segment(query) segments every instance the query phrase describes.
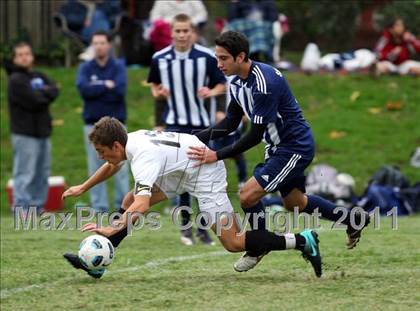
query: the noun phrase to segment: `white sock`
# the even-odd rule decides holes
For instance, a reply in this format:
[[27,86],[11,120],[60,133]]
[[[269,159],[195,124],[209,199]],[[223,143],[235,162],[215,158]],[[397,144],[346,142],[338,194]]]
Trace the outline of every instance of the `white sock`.
[[286,249],[294,249],[296,245],[296,241],[295,234],[291,233],[287,233],[285,234],[284,234],[286,245]]

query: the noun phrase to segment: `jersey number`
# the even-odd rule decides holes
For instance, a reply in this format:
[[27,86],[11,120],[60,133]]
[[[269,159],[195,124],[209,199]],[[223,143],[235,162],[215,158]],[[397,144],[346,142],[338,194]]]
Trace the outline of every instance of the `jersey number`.
[[[153,143],[156,145],[160,145],[160,144],[173,147],[180,148],[180,144],[181,143],[167,140],[156,139],[152,139],[149,141]],[[167,138],[173,138],[175,137],[175,133],[165,132],[152,131],[148,131],[144,134],[151,137],[165,136]]]
[[162,140],[151,140],[149,141],[157,145],[161,145],[160,144],[169,146],[173,147],[180,148],[180,144],[177,142]]

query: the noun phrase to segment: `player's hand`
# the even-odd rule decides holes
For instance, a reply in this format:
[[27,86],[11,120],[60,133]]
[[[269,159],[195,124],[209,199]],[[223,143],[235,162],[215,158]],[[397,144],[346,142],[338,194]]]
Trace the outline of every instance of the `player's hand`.
[[115,82],[111,80],[106,80],[104,83],[107,88],[109,89],[113,89],[115,86]]
[[407,32],[404,32],[403,37],[404,41],[413,41],[417,38],[414,35],[409,32],[405,31]]
[[84,225],[81,230],[82,232],[86,232],[87,231],[96,233],[102,235],[106,237],[109,237],[114,234],[116,229],[110,226],[104,227],[98,227],[97,224],[93,223],[88,223]]
[[224,119],[226,117],[226,113],[222,111],[218,111],[217,110],[215,119],[216,123],[217,123]]
[[197,95],[201,98],[208,98],[212,96],[212,94],[211,90],[207,87],[202,87],[198,89]]
[[391,50],[391,53],[396,56],[402,51],[402,48],[399,46],[396,47]]
[[152,129],[155,131],[160,132],[164,132],[165,131],[165,127],[163,126],[156,126]]
[[162,85],[160,85],[157,90],[158,99],[167,99],[169,97],[170,93],[169,89],[166,88]]
[[195,160],[199,162],[196,166],[203,164],[209,163],[213,163],[217,161],[217,156],[216,152],[204,146],[205,147],[190,146],[187,152],[187,155],[189,159]]
[[83,187],[83,185],[76,185],[78,186],[73,186],[66,190],[62,195],[62,199],[63,201],[66,197],[70,197],[72,196],[76,197],[82,195],[85,191]]

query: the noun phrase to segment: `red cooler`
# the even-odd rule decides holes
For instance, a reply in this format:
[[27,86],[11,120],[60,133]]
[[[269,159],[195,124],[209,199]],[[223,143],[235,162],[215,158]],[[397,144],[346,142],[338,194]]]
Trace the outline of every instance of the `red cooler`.
[[[52,176],[48,178],[49,187],[47,201],[45,205],[45,210],[50,212],[57,211],[62,209],[64,205],[63,201],[61,199],[62,194],[64,191],[66,186],[65,184],[65,180],[63,176]],[[9,203],[12,208],[13,201],[13,179],[10,179],[7,184],[6,191],[7,191]]]

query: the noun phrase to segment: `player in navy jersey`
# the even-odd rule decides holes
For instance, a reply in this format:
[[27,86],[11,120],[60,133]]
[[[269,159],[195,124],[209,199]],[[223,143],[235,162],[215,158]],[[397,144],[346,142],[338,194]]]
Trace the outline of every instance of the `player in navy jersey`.
[[[148,79],[151,84],[152,95],[157,100],[165,100],[167,104],[164,114],[164,119],[167,131],[191,134],[204,129],[210,126],[210,118],[204,103],[205,99],[225,93],[225,88],[226,79],[222,73],[217,67],[217,62],[212,51],[200,45],[194,43],[194,32],[191,18],[184,14],[175,15],[172,25],[172,32],[173,44],[157,52],[153,56]],[[194,241],[191,229],[181,230],[181,242],[187,245],[192,245]],[[206,230],[198,229],[198,238],[206,244],[214,244]],[[190,197],[187,192],[179,197],[179,206],[191,206]],[[184,209],[182,215],[182,225],[189,223],[190,214]]]
[[[280,191],[285,206],[289,211],[298,206],[300,212],[312,214],[316,208],[323,217],[335,222],[341,217],[341,213],[334,213],[336,206],[330,202],[317,196],[305,194],[305,179],[304,170],[311,162],[314,156],[314,141],[310,127],[303,117],[297,101],[293,95],[282,73],[276,69],[266,64],[253,61],[248,58],[249,44],[245,36],[238,32],[228,31],[217,37],[215,53],[218,62],[218,66],[225,75],[229,76],[234,75],[230,88],[231,98],[227,113],[226,118],[217,124],[197,134],[198,138],[206,144],[211,139],[225,136],[236,129],[244,114],[251,122],[250,129],[234,144],[221,149],[216,152],[208,148],[192,146],[188,153],[191,159],[200,160],[202,164],[210,163],[230,157],[254,147],[262,140],[266,143],[265,154],[265,162],[256,166],[253,175],[246,183],[240,193],[241,206],[245,213],[251,214],[251,225],[253,230],[265,230],[265,218],[256,216],[264,212],[261,198],[271,192]],[[360,238],[362,228],[369,223],[369,217],[365,214],[358,213],[355,217],[356,226],[352,226],[348,216],[342,223],[347,225],[347,245],[349,249],[355,247]],[[247,252],[233,265],[237,272],[247,271],[255,266],[266,253],[251,253]]]

